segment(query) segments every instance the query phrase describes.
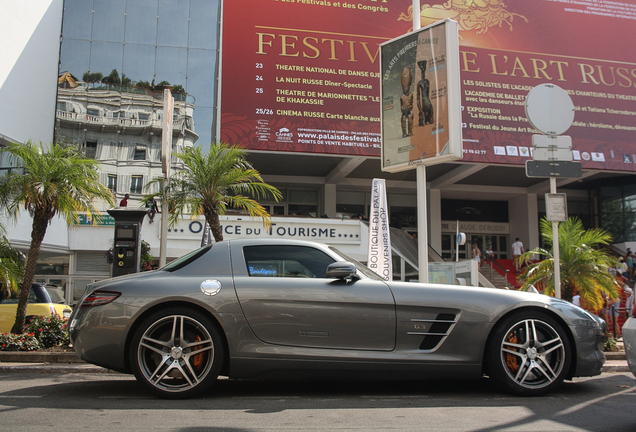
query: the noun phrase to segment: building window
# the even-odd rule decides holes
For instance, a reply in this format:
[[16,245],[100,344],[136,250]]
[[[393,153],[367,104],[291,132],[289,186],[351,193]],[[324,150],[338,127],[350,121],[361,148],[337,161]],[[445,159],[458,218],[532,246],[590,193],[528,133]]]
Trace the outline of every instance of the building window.
[[146,147],[141,145],[137,145],[135,148],[134,157],[133,155],[133,160],[146,160]]
[[336,212],[344,217],[348,216],[351,217],[355,217],[359,215],[365,215],[366,196],[366,192],[337,191],[336,198]]
[[139,175],[140,176],[132,176],[131,178],[131,182],[130,193],[142,194],[143,182],[143,176]]
[[87,158],[92,158],[94,159],[96,155],[97,146],[97,142],[95,141],[86,141],[84,151]]
[[316,191],[308,190],[289,190],[288,195],[288,209],[289,215],[306,216],[317,217],[318,209],[318,195]]
[[109,189],[114,192],[117,192],[117,175],[113,174],[109,174],[108,177],[108,189]]

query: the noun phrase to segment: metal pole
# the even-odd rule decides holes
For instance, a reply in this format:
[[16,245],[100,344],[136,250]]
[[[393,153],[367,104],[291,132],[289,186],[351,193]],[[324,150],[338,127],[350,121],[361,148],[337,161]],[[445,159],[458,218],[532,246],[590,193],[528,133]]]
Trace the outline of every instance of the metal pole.
[[[427,214],[426,165],[418,165],[416,169],[417,201],[418,227],[418,250],[419,282],[428,282],[428,235]],[[420,0],[413,0],[413,30],[417,30],[421,27],[420,12]]]
[[458,262],[459,248],[459,220],[457,220],[456,224],[456,228],[455,247],[455,262]]
[[168,217],[168,197],[167,193],[168,181],[168,177],[164,175],[163,183],[162,206],[161,225],[160,248],[160,253],[159,266],[162,267],[166,264],[167,246]]
[[413,30],[417,30],[417,29],[421,28],[421,18],[420,13],[421,9],[419,0],[413,0],[412,2],[413,14]]
[[418,231],[418,250],[419,282],[428,282],[428,234],[427,230],[426,175],[426,165],[418,165],[416,169],[417,197]]
[[[559,224],[556,220],[552,222],[553,238],[553,247],[554,269],[555,298],[561,298],[561,291],[560,268],[559,243],[559,235],[558,230]],[[557,193],[556,177],[550,177],[550,192],[553,194]]]

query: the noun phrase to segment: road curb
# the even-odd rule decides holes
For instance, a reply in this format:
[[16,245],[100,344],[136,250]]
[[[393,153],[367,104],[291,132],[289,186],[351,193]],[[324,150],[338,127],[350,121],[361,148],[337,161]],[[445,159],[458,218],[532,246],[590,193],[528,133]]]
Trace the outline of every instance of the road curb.
[[45,352],[41,351],[23,352],[17,352],[5,351],[0,353],[0,363],[84,363],[75,352]]
[[0,363],[0,374],[5,373],[38,373],[61,374],[70,374],[74,373],[91,374],[118,374],[120,373],[96,366],[85,364],[35,364],[25,363],[17,364],[13,363],[9,364],[4,364]]

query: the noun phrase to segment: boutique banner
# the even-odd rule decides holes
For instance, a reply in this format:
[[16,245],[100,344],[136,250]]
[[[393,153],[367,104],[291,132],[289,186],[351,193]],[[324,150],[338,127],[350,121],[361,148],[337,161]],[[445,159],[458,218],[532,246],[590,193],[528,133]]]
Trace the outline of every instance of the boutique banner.
[[367,261],[367,266],[381,277],[388,281],[392,280],[392,260],[389,220],[385,179],[373,179],[372,185],[371,206],[371,212],[369,220],[369,241]]
[[[531,135],[535,132],[525,114],[524,103],[528,92],[538,84],[553,83],[567,91],[575,105],[574,123],[566,133],[572,137],[574,159],[580,161],[585,169],[636,171],[636,155],[634,135],[636,131],[636,60],[632,43],[636,36],[636,2],[607,0],[427,0],[420,12],[422,27],[447,18],[457,21],[459,29],[463,148],[463,161],[523,165],[532,155]],[[380,79],[379,44],[412,31],[412,0],[232,0],[223,2],[223,44],[219,126],[220,140],[258,150],[361,155],[380,157]]]

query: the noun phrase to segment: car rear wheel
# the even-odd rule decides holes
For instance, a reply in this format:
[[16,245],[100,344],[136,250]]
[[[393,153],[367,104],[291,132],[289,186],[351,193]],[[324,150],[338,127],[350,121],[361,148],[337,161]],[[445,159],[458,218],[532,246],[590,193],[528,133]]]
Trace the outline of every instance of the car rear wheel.
[[516,395],[537,396],[549,392],[561,385],[568,372],[571,361],[572,352],[569,340],[562,326],[554,319],[544,313],[528,311],[512,315],[499,324],[492,334],[487,347],[487,366],[489,375],[503,389]]
[[199,394],[209,388],[218,376],[224,356],[222,340],[216,326],[204,314],[185,308],[173,308],[158,312],[145,319],[133,337],[130,353],[131,363],[136,379],[158,396],[166,398],[188,398]]

